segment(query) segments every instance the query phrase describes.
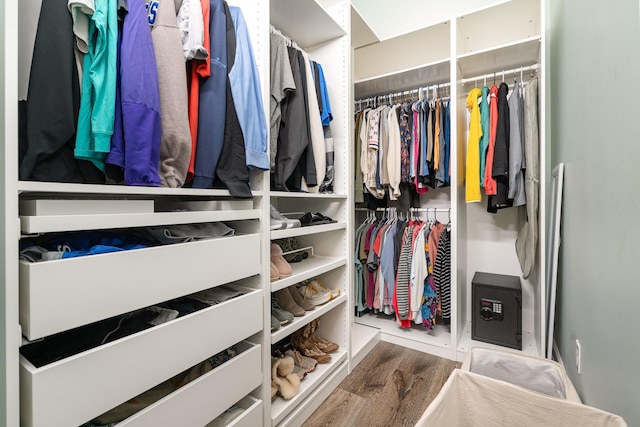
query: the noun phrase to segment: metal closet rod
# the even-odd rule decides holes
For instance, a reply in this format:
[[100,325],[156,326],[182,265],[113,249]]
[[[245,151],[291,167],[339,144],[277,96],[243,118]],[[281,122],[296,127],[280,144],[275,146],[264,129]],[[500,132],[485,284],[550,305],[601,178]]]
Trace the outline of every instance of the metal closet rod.
[[[410,211],[419,212],[450,212],[452,208],[411,208],[410,207],[408,211],[400,211],[398,208],[394,207],[390,207],[386,208],[376,208],[375,211],[378,212],[384,212],[390,209],[395,209],[401,212],[412,212]],[[365,208],[355,208],[356,211],[371,211],[371,209]]]
[[[435,90],[437,95],[437,91],[441,88],[446,88],[451,86],[450,82],[445,82],[447,83],[435,84],[399,92],[395,92],[384,94],[374,96],[360,99],[354,101],[354,103],[361,103],[373,101],[379,99],[393,97],[403,97],[408,95],[417,94],[421,91],[425,91],[428,93]],[[449,97],[440,97],[440,99]]]
[[270,25],[270,33],[277,34],[283,37],[288,45],[295,48],[299,50],[302,50],[293,39],[286,35],[281,31],[271,24]]
[[520,67],[508,70],[501,70],[474,77],[466,78],[459,81],[459,83],[463,85],[470,82],[476,82],[480,80],[487,80],[491,78],[502,77],[503,81],[507,74],[510,75],[518,73],[522,73],[528,71],[535,71],[539,69],[539,64],[535,64],[530,66]]

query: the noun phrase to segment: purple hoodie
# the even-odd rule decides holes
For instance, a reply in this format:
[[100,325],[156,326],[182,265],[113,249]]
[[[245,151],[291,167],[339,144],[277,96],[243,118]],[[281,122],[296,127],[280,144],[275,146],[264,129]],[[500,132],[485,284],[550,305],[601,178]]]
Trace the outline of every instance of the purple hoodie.
[[158,174],[158,167],[160,155],[161,133],[160,101],[156,61],[146,7],[144,0],[128,0],[129,13],[125,16],[121,37],[119,41],[118,59],[119,59],[117,86],[116,113],[114,132],[111,142],[111,150],[105,161],[124,169],[124,180],[126,185],[151,186],[160,186],[160,178]]

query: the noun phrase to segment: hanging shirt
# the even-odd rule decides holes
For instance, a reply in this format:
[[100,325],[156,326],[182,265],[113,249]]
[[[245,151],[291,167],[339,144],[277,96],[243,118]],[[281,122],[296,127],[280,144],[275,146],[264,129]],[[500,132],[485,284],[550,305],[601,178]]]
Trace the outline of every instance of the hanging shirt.
[[160,92],[162,127],[159,173],[162,187],[179,188],[184,185],[191,155],[191,137],[189,125],[187,89],[185,76],[186,70],[180,34],[177,22],[177,11],[173,0],[156,0],[157,7],[155,11],[154,19],[149,21],[152,28],[151,33],[157,62],[158,78]]
[[439,241],[436,257],[436,262],[433,269],[436,288],[439,292],[441,301],[441,312],[444,323],[449,325],[451,314],[451,288],[450,237],[449,232],[445,230],[442,234]]
[[231,6],[229,7],[235,30],[236,44],[235,61],[229,72],[229,77],[235,108],[244,138],[246,167],[262,170],[269,170],[269,162],[267,150],[267,130],[261,90],[260,79],[245,19],[240,8]]
[[475,88],[469,92],[466,102],[466,106],[471,114],[469,125],[469,134],[467,148],[466,175],[466,191],[465,199],[467,203],[481,201],[480,185],[479,178],[480,175],[479,168],[480,163],[479,150],[480,137],[482,136],[482,131],[480,117],[480,113],[478,105],[478,99],[481,95],[481,89]]
[[526,199],[524,189],[524,170],[525,164],[522,135],[521,110],[521,103],[520,84],[516,81],[512,94],[508,101],[510,114],[510,129],[509,152],[509,179],[508,198],[513,200],[513,206],[520,206],[526,204]]
[[496,85],[493,85],[490,90],[489,101],[490,110],[489,143],[487,153],[484,180],[484,186],[485,194],[489,196],[495,195],[497,191],[497,184],[492,175],[496,136],[497,132],[498,112],[497,99],[498,89]]
[[480,110],[482,134],[480,141],[480,184],[482,188],[484,185],[485,170],[486,164],[486,159],[490,136],[489,125],[490,116],[488,99],[489,89],[486,85],[482,89],[482,94],[480,106]]
[[280,129],[281,117],[281,103],[290,91],[296,90],[295,83],[291,69],[291,66],[285,38],[278,34],[270,34],[270,69],[271,73],[270,86],[270,168],[274,173],[277,148],[278,134]]
[[[189,165],[187,171],[186,182],[191,182],[194,176],[195,160],[197,149],[198,129],[199,107],[199,101],[200,81],[211,76],[211,70],[209,57],[199,60],[194,58],[190,63],[190,67],[188,67],[188,111],[190,131],[192,141]],[[210,3],[207,1],[201,1],[203,23],[203,27],[207,29],[204,33],[203,42],[203,48],[207,51],[207,55],[210,50],[210,39],[209,35],[210,17]]]
[[76,144],[74,152],[76,158],[90,161],[100,170],[105,171],[104,158],[110,152],[111,140],[114,130],[116,83],[116,65],[118,25],[117,20],[117,0],[95,0],[95,12],[89,22],[88,52],[84,59],[81,101],[76,136]]
[[401,148],[400,127],[398,119],[398,114],[399,106],[393,106],[389,112],[389,147],[386,165],[389,179],[389,200],[396,200],[400,195],[401,167]]
[[223,0],[210,0],[210,19],[208,31],[210,36],[210,48],[209,52],[210,70],[210,77],[201,81],[199,99],[198,132],[198,141],[195,158],[193,188],[212,188],[216,170],[224,142],[225,111],[226,107],[227,63],[226,20],[223,4]]
[[111,149],[105,160],[108,164],[118,167],[123,173],[125,185],[158,186],[160,182],[158,167],[160,155],[161,133],[160,98],[156,59],[144,0],[128,0],[129,11],[123,24],[121,48],[118,55],[120,60],[118,70],[120,84],[119,91],[121,115],[116,116],[115,128],[111,143]]
[[508,198],[509,160],[510,116],[507,97],[508,89],[507,83],[502,82],[498,90],[498,120],[492,174],[496,180],[497,186],[497,192],[492,201],[490,208],[493,210],[512,206]]

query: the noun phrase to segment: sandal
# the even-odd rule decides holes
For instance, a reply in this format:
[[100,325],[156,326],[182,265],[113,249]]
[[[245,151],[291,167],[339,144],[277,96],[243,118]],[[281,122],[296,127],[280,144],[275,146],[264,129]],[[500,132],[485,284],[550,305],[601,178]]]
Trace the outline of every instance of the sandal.
[[324,219],[323,217],[320,217],[309,212],[306,212],[300,219],[302,227],[303,226],[309,226],[325,224],[327,223]]
[[314,214],[314,216],[319,218],[326,223],[336,223],[337,221],[329,217],[324,215],[321,213],[318,212]]

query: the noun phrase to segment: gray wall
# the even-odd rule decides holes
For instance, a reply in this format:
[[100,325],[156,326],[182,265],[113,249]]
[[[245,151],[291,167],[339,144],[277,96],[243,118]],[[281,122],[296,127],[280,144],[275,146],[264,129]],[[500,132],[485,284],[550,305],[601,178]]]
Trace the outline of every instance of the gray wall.
[[[639,0],[547,0],[550,18],[550,83],[547,96],[550,125],[551,168],[559,162],[565,162],[565,176],[556,332],[555,338],[568,373],[585,403],[624,416],[629,426],[640,426],[640,235],[640,98],[636,92],[640,84],[640,15]],[[575,360],[575,339],[580,341],[582,348],[582,373],[578,376]]]

